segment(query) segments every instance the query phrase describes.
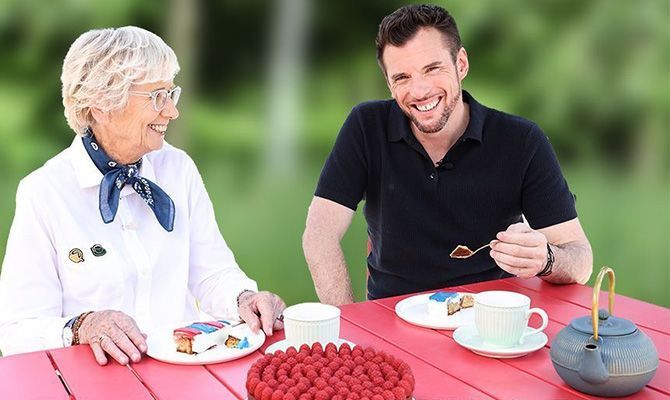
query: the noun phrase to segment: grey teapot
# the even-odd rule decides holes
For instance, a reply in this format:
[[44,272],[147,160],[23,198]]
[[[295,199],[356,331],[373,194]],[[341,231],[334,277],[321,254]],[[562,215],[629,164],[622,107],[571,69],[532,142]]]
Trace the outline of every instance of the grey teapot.
[[[599,396],[613,397],[630,395],[642,389],[654,377],[659,361],[658,354],[652,341],[630,321],[613,316],[615,276],[611,268],[603,267],[599,273],[594,284],[591,316],[586,316],[575,319],[557,334],[551,346],[550,354],[554,367],[561,378],[569,385],[582,392]],[[609,312],[605,310],[598,310],[599,291],[605,274],[609,274]]]

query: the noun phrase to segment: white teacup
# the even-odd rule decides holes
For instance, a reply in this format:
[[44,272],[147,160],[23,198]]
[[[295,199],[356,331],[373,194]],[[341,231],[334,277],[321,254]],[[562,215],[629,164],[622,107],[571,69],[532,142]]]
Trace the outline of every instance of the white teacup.
[[286,340],[292,345],[297,347],[303,344],[311,345],[317,341],[325,345],[330,342],[335,342],[339,339],[340,325],[340,309],[334,306],[320,303],[301,303],[286,308],[283,312],[284,320],[284,329]]
[[[539,308],[530,308],[530,298],[519,293],[507,291],[487,291],[478,293],[475,297],[474,311],[476,328],[482,340],[487,344],[500,347],[513,347],[523,343],[524,337],[543,331],[548,323],[548,317],[545,311]],[[526,330],[530,316],[535,313],[542,317],[542,324],[538,329]]]

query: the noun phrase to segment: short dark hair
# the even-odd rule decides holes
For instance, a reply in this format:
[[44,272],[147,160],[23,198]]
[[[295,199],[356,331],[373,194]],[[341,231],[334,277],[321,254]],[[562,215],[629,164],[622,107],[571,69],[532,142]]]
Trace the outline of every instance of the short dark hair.
[[385,47],[388,45],[397,46],[402,46],[415,36],[416,33],[422,28],[434,28],[441,32],[445,38],[449,47],[453,59],[456,60],[457,54],[462,46],[460,35],[455,21],[448,11],[441,7],[435,5],[423,4],[421,5],[408,5],[400,8],[384,18],[379,25],[379,30],[376,39],[376,50],[377,60],[381,68],[385,71],[385,67],[382,59]]

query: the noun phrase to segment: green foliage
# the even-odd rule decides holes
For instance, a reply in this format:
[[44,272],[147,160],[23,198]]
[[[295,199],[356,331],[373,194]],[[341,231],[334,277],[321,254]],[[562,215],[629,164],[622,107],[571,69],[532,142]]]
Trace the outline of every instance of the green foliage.
[[[173,1],[29,1],[0,0],[0,169],[0,257],[3,252],[13,213],[17,181],[69,144],[72,135],[63,118],[59,77],[63,58],[73,40],[86,29],[137,24],[158,33],[174,47],[184,68],[176,82],[184,84],[181,124],[168,133],[168,141],[180,143],[192,156],[200,168],[213,201],[222,231],[242,267],[265,288],[280,293],[288,303],[316,299],[300,245],[306,212],[322,164],[346,115],[357,102],[390,96],[374,57],[374,38],[380,19],[404,2],[309,2],[309,37],[296,114],[285,116],[297,121],[295,170],[281,172],[267,161],[269,138],[276,132],[269,115],[272,83],[269,72],[273,26],[280,2],[248,1],[193,2],[195,23],[188,25]],[[463,86],[484,104],[537,121],[551,139],[578,200],[579,216],[594,248],[596,270],[604,263],[616,269],[618,292],[668,307],[670,258],[669,130],[670,47],[667,33],[670,6],[666,0],[630,1],[487,0],[483,1],[440,1],[456,17],[472,66]],[[358,300],[365,294],[365,225],[359,211],[343,242]],[[193,39],[185,44],[173,39],[183,26],[193,26]]]

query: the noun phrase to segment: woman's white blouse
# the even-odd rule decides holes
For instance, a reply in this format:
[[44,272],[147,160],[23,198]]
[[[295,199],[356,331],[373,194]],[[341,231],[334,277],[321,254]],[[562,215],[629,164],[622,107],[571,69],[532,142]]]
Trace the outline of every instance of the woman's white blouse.
[[72,145],[22,180],[17,189],[15,215],[10,232],[0,278],[0,348],[5,355],[62,346],[63,327],[70,318],[88,310],[119,310],[133,317],[144,333],[155,326],[198,318],[195,298],[199,301],[201,310],[215,317],[237,317],[236,297],[243,289],[257,290],[256,283],[242,272],[218,229],[212,205],[196,166],[186,153],[166,143],[163,149],[144,155],[140,175],[158,184],[174,200],[176,211],[174,230],[168,233],[160,225],[151,210],[130,186],[123,187],[116,219],[108,224],[103,223],[98,208],[99,186],[102,176],[85,151],[80,137],[75,137]]

